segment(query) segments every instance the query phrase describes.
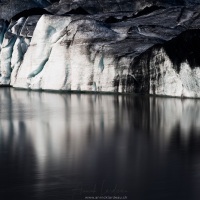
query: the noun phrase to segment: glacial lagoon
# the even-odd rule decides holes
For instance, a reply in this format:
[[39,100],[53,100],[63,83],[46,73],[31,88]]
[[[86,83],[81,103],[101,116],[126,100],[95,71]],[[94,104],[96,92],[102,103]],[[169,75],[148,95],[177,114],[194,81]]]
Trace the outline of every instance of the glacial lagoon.
[[77,94],[25,91],[8,88],[0,88],[0,196],[2,200],[50,200],[105,199],[154,200],[160,199],[165,200],[189,200],[198,199],[200,195],[200,177],[199,173],[200,167],[200,100],[195,99],[166,98],[145,96],[123,95]]

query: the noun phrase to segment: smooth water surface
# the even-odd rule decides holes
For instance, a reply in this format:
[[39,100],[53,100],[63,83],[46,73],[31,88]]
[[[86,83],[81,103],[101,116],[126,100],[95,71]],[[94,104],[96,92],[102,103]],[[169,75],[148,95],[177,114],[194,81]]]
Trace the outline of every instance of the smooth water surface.
[[168,98],[157,98],[141,96],[133,96],[82,94],[61,94],[40,92],[22,91],[6,88],[0,88],[0,200],[54,200],[101,199],[158,200],[185,200],[199,199],[200,195],[200,100]]

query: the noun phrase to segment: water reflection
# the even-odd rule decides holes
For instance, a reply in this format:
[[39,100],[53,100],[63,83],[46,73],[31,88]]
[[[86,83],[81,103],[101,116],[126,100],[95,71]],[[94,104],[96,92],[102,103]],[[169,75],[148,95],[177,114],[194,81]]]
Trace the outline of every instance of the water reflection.
[[58,94],[41,92],[19,91],[7,88],[0,88],[0,194],[6,200],[19,196],[21,200],[26,199],[52,199],[56,200],[63,199],[83,199],[87,196],[108,195],[128,196],[129,199],[197,199],[199,186],[200,152],[200,101],[196,100],[167,98],[158,98],[85,94]]

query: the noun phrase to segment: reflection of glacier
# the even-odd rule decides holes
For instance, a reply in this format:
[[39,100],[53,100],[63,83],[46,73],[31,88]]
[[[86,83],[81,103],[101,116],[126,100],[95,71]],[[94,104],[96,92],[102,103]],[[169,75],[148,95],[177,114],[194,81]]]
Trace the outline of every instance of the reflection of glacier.
[[181,140],[182,138],[183,142],[188,142],[189,138],[193,132],[197,137],[199,134],[200,126],[199,122],[200,118],[200,102],[196,100],[186,99],[180,100],[182,99],[170,98],[151,98],[150,101],[150,119],[151,129],[154,133],[159,134],[159,136],[162,140],[163,142],[167,144],[167,143],[170,139],[178,130],[181,135]]
[[[137,96],[123,96],[76,94],[64,94],[44,93],[25,91],[18,91],[3,88],[0,94],[0,151],[8,145],[12,156],[15,157],[17,163],[24,162],[32,157],[37,172],[36,185],[40,189],[44,186],[50,184],[52,179],[57,180],[64,184],[71,177],[75,182],[77,177],[81,177],[84,180],[90,176],[90,181],[94,181],[98,177],[106,180],[110,177],[115,177],[114,181],[118,181],[122,184],[127,184],[126,180],[130,173],[136,173],[136,177],[140,177],[137,181],[137,188],[145,182],[141,177],[145,177],[148,173],[149,159],[155,160],[154,165],[162,165],[157,157],[164,159],[166,158],[166,151],[173,141],[174,136],[178,134],[180,142],[183,148],[187,149],[192,140],[199,140],[200,101],[194,100],[184,100],[172,98],[156,98]],[[64,172],[64,177],[60,178],[59,174]],[[54,185],[48,186],[53,189]],[[152,152],[152,148],[157,150]],[[25,166],[24,171],[28,170]]]
[[1,134],[6,139],[9,135],[10,129],[15,133],[13,137],[17,140],[23,128],[27,138],[31,141],[38,157],[39,161],[43,161],[43,156],[49,154],[59,162],[62,158],[63,147],[67,149],[70,154],[81,155],[90,145],[98,147],[95,143],[102,141],[110,142],[114,134],[120,133],[125,143],[131,129],[135,131],[150,132],[157,138],[161,138],[166,145],[175,129],[179,127],[181,134],[181,138],[186,139],[190,136],[191,129],[197,135],[200,128],[200,101],[188,99],[183,100],[174,98],[152,98],[144,97],[97,95],[67,94],[42,93],[23,91],[18,91],[7,89],[2,89],[0,96],[1,102],[0,106],[1,110]]
[[[12,144],[13,152],[18,151],[20,147],[18,145],[21,141],[21,135],[24,135],[26,141],[30,143],[36,157],[39,170],[45,170],[47,166],[52,164],[55,168],[62,163],[64,167],[70,168],[71,170],[77,167],[83,166],[87,159],[91,161],[95,158],[102,147],[103,144],[107,149],[112,142],[113,134],[121,129],[126,132],[119,135],[122,140],[120,146],[115,148],[120,151],[121,146],[124,147],[128,137],[127,133],[129,128],[128,113],[124,112],[121,106],[119,110],[117,105],[122,103],[122,98],[107,96],[58,94],[30,92],[9,90],[0,93],[1,105],[1,122],[0,126],[1,130],[0,134],[2,139],[5,143],[10,142],[10,137],[12,137]],[[87,162],[87,167],[92,167],[96,163]],[[122,127],[117,130],[116,124],[121,122]],[[63,163],[64,160],[69,160],[70,162]],[[122,156],[117,159],[124,159]],[[89,155],[88,159],[85,155]]]
[[82,155],[91,148],[101,148],[100,141],[108,145],[113,139],[114,135],[120,133],[120,137],[126,147],[129,135],[131,130],[136,132],[151,133],[153,138],[159,138],[166,146],[172,135],[178,126],[181,133],[181,138],[187,141],[192,130],[196,135],[200,129],[200,102],[196,100],[184,100],[173,98],[156,98],[124,96],[94,95],[86,95],[42,93],[4,89],[0,94],[1,104],[1,135],[6,141],[9,137],[10,131],[14,132],[13,141],[17,142],[20,138],[20,134],[26,134],[26,139],[30,140],[35,151],[40,167],[45,167],[45,158],[48,154],[57,163],[62,162],[63,156],[62,152],[67,150],[69,158],[73,157],[79,161],[83,159]]

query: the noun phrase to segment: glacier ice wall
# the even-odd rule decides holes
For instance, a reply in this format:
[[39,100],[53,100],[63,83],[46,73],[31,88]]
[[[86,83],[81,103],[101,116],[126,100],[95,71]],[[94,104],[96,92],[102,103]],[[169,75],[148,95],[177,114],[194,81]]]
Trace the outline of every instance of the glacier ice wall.
[[72,90],[89,91],[113,91],[112,82],[115,77],[115,62],[113,56],[108,54],[104,55],[105,50],[110,47],[104,47],[105,43],[110,43],[123,39],[121,35],[117,33],[98,22],[92,19],[72,19],[72,17],[61,17],[49,16],[42,16],[38,23],[29,47],[18,73],[16,80],[12,86],[17,87],[36,89]]
[[105,92],[133,93],[159,95],[164,95],[184,97],[200,97],[199,93],[200,87],[199,54],[200,40],[198,39],[200,23],[199,6],[195,7],[174,7],[158,9],[152,12],[137,16],[126,13],[110,13],[87,15],[68,14],[68,16],[46,15],[35,15],[27,17],[23,17],[18,20],[12,20],[7,28],[4,20],[1,21],[0,38],[1,49],[0,58],[0,85],[10,85],[16,88],[47,90],[82,91]]
[[144,53],[139,56],[133,61],[132,65],[132,69],[135,76],[136,80],[143,84],[137,84],[137,93],[148,93],[154,95],[162,95],[188,97],[200,97],[200,59],[199,55],[200,43],[200,32],[196,29],[192,29],[194,30],[189,30],[182,33],[177,37],[161,45],[157,45],[149,49]]

